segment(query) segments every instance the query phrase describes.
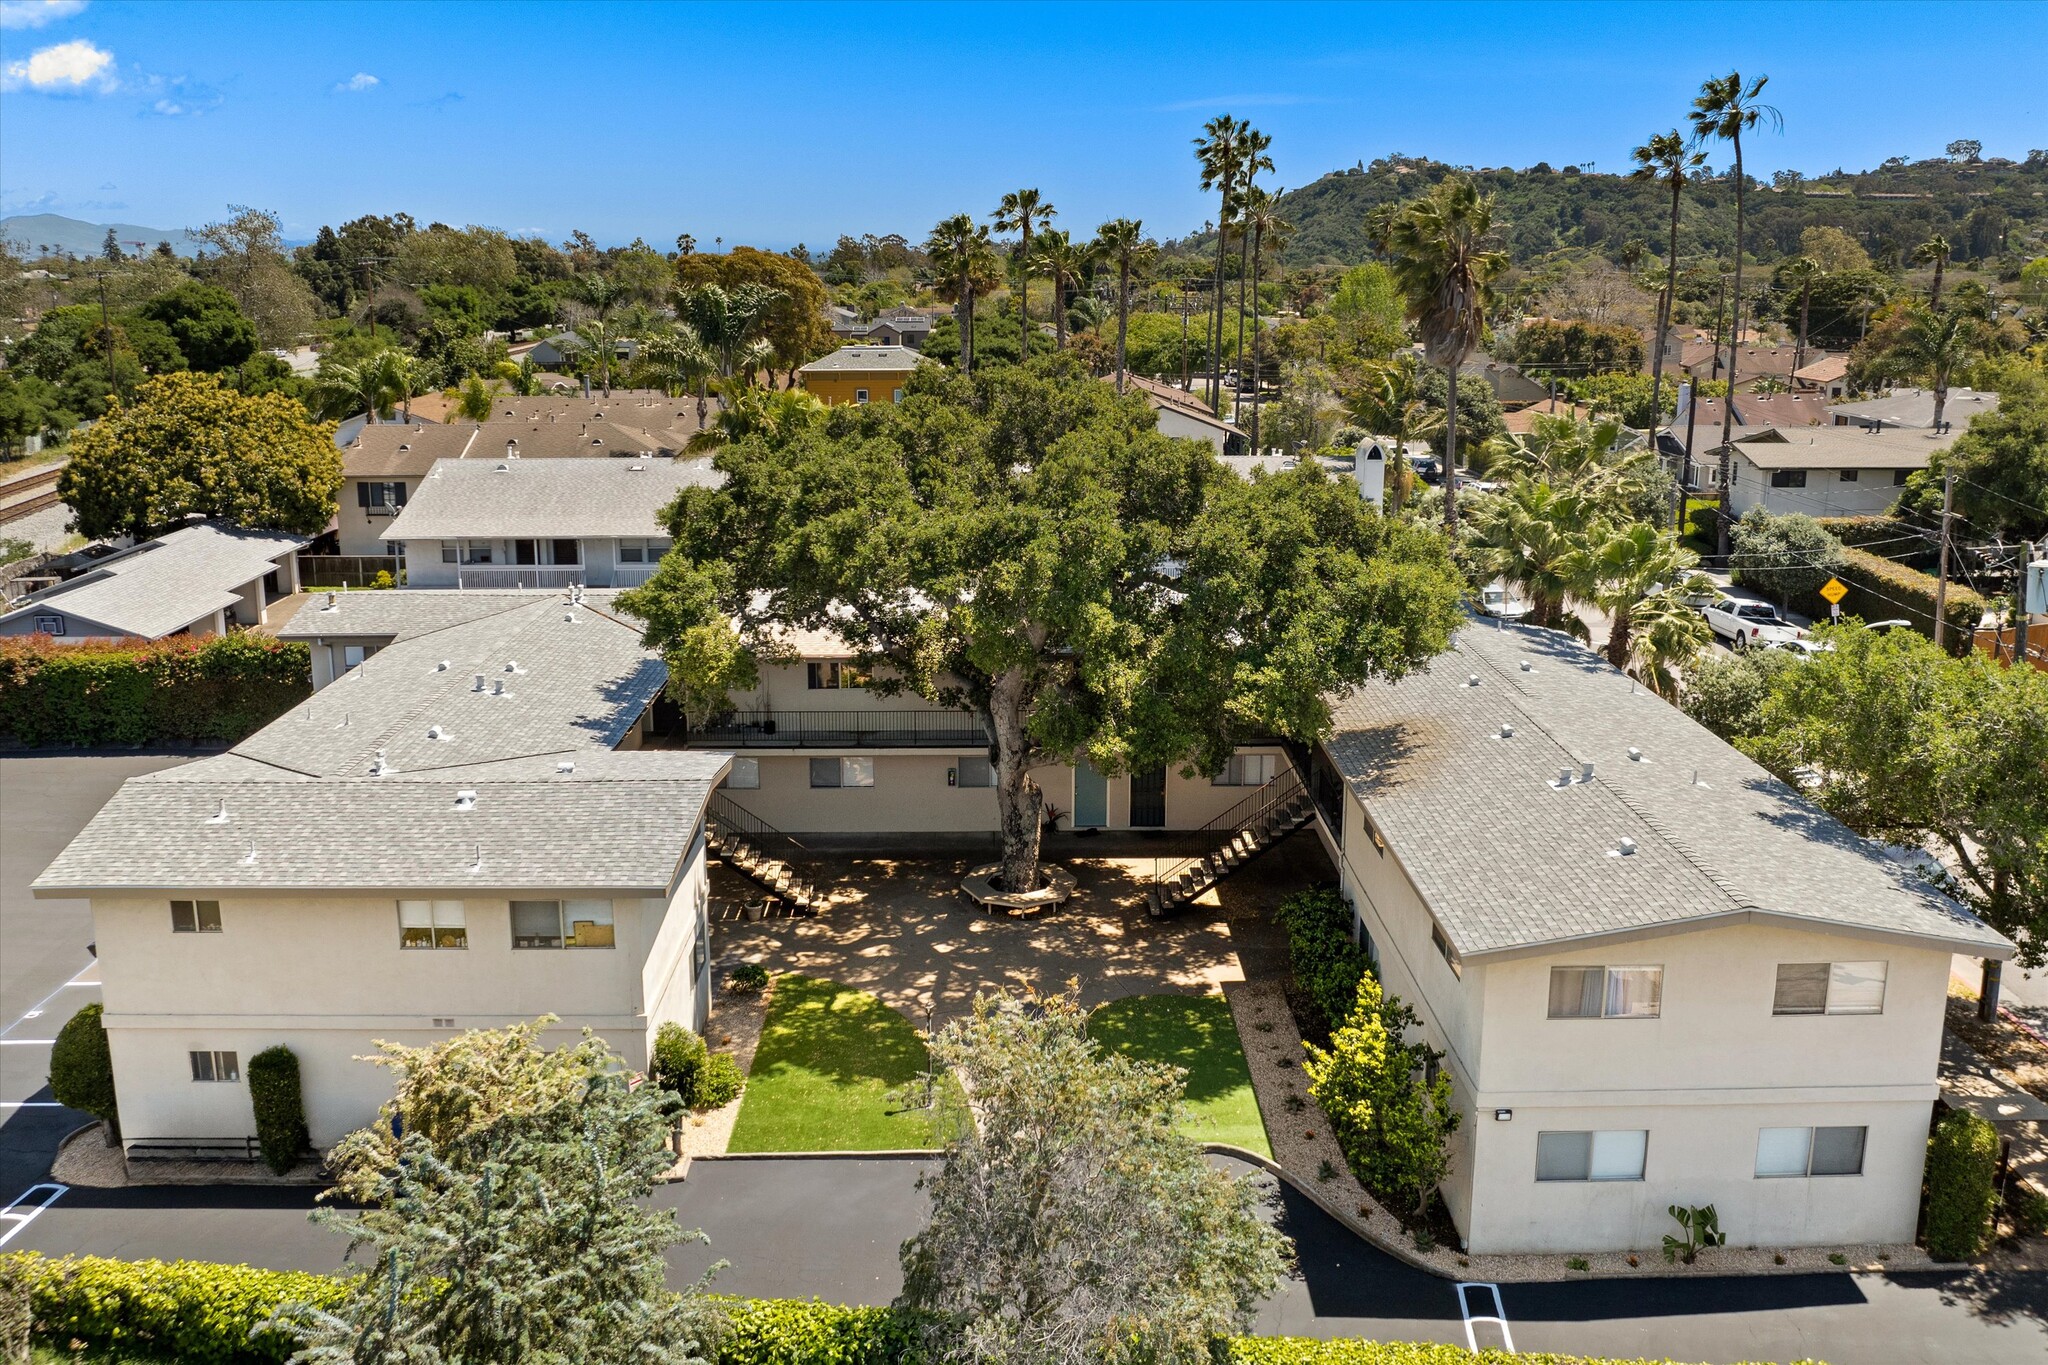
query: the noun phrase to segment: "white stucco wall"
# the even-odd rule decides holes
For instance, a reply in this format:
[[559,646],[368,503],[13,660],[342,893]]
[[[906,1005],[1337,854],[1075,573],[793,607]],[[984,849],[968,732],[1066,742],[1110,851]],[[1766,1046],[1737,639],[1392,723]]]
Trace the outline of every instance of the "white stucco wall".
[[1776,516],[1796,513],[1814,516],[1880,515],[1889,512],[1903,490],[1895,484],[1893,469],[1862,469],[1854,481],[1844,482],[1839,469],[1809,469],[1804,488],[1777,488],[1770,486],[1770,471],[1760,469],[1738,455],[1734,463],[1735,477],[1730,492],[1731,510],[1738,517],[1757,504]]

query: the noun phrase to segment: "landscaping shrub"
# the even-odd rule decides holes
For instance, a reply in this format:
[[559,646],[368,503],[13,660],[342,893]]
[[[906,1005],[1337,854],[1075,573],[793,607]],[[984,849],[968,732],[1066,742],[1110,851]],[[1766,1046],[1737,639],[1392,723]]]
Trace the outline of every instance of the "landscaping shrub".
[[[1867,621],[1906,619],[1921,633],[1932,637],[1937,579],[1933,576],[1862,550],[1844,549],[1842,565],[1835,574],[1850,591],[1841,604],[1843,616],[1858,616]],[[1958,656],[1971,652],[1976,628],[1988,605],[1983,598],[1962,583],[1950,581],[1946,604],[1947,631],[1944,646]],[[1828,616],[1827,604],[1816,596],[1811,601],[1791,604],[1818,619]]]
[[918,1321],[912,1314],[891,1308],[834,1306],[817,1301],[725,1299],[713,1298],[725,1318],[714,1359],[717,1365],[917,1365],[923,1358],[918,1347]]
[[698,1075],[694,1098],[690,1107],[700,1110],[720,1108],[739,1096],[745,1085],[745,1078],[732,1056],[725,1053],[713,1053],[707,1057]]
[[240,632],[216,637],[175,637],[155,642],[129,640],[59,644],[44,635],[0,640],[0,733],[30,747],[236,741],[270,721],[311,692],[308,646]]
[[1347,1018],[1355,1006],[1360,978],[1370,972],[1369,960],[1352,938],[1352,911],[1333,890],[1319,889],[1296,893],[1280,903],[1275,918],[1287,933],[1296,1007],[1306,1036],[1312,1041],[1324,1041]]
[[1924,1242],[1929,1254],[1938,1260],[1968,1260],[1983,1247],[1992,1227],[1999,1142],[1993,1123],[1960,1110],[1951,1112],[1938,1123],[1929,1143],[1926,1171],[1926,1208]]
[[755,963],[745,963],[735,968],[728,976],[725,983],[725,990],[728,995],[742,996],[756,994],[766,988],[770,978],[769,973],[765,966]]
[[1323,1108],[1354,1175],[1396,1215],[1420,1216],[1449,1169],[1448,1140],[1460,1125],[1461,1115],[1452,1105],[1450,1075],[1431,1066],[1436,1057],[1426,1045],[1406,1043],[1405,1033],[1419,1022],[1415,1013],[1397,999],[1384,996],[1378,981],[1368,973],[1358,980],[1352,1009],[1333,1034],[1327,1050],[1309,1044],[1304,1068],[1311,1096]]
[[2009,1192],[2006,1200],[2007,1214],[2016,1235],[2024,1237],[2039,1236],[2048,1232],[2048,1195],[2026,1184],[2015,1184]]
[[1815,518],[1819,526],[1848,548],[1872,549],[1888,558],[1908,561],[1927,558],[1935,552],[1936,542],[1931,531],[1913,522],[1890,516],[1873,515]]
[[52,1047],[50,1059],[50,1080],[53,1096],[59,1103],[97,1116],[106,1123],[106,1139],[109,1147],[120,1142],[119,1120],[109,1047],[102,1021],[103,1005],[97,1002],[79,1009],[60,1031]]
[[279,1304],[294,1299],[329,1308],[343,1299],[342,1281],[330,1276],[197,1262],[125,1261],[91,1257],[52,1260],[33,1253],[15,1253],[3,1258],[29,1290],[37,1339],[62,1346],[75,1339],[94,1347],[148,1352],[190,1365],[253,1365],[287,1361],[297,1346],[291,1338],[273,1331],[251,1335]]
[[264,1160],[273,1172],[281,1176],[289,1171],[309,1145],[309,1136],[304,1114],[300,1070],[295,1053],[281,1043],[251,1057],[247,1073],[258,1136]]
[[1842,568],[1843,545],[1813,518],[1802,514],[1774,515],[1754,506],[1732,527],[1729,566],[1733,581],[1787,607],[1818,598],[1819,589]]
[[656,1083],[675,1094],[689,1107],[697,1107],[694,1102],[707,1055],[707,1046],[700,1036],[675,1021],[664,1023],[658,1028],[650,1070]]

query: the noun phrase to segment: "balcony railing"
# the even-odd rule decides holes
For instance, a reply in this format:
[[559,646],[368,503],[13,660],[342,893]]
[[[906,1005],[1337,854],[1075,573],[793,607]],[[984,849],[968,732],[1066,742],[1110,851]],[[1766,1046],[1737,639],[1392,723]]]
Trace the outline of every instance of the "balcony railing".
[[586,569],[581,565],[568,566],[508,565],[504,566],[461,566],[458,570],[458,586],[463,589],[495,590],[536,588],[547,589],[560,589],[587,582]]
[[658,563],[619,563],[610,572],[611,586],[617,588],[629,588],[644,585],[660,567]]
[[962,711],[757,711],[735,712],[688,730],[687,744],[712,748],[879,748],[928,747],[978,748],[989,744],[989,737],[973,714]]

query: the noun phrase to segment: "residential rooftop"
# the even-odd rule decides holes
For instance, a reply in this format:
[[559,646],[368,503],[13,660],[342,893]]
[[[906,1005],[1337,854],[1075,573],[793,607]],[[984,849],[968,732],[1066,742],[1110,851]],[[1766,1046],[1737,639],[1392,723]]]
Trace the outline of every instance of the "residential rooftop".
[[1759,922],[1887,939],[2003,959],[2011,943],[1704,728],[1561,633],[1495,622],[1461,628],[1450,652],[1399,683],[1365,685],[1338,704],[1328,749],[1342,774],[1462,960],[1515,956],[1732,923]]
[[799,369],[799,373],[866,372],[888,373],[913,371],[923,360],[919,352],[908,347],[892,345],[849,345],[810,362]]
[[[1833,404],[1829,410],[1834,421],[1845,424],[1911,428],[1932,428],[1934,396],[1931,390],[1919,388],[1900,388],[1880,397],[1854,402]],[[1956,427],[1964,427],[1978,415],[1996,410],[2000,396],[1996,393],[1960,387],[1948,389],[1942,420]]]
[[398,517],[380,534],[383,541],[398,542],[463,538],[556,538],[666,535],[659,513],[687,486],[716,487],[722,479],[708,459],[533,460],[500,458],[436,461]]
[[239,601],[239,589],[275,570],[277,557],[303,549],[309,537],[278,531],[241,529],[215,522],[200,522],[179,528],[103,560],[83,575],[27,596],[0,619],[54,610],[108,627],[117,634],[151,639],[172,633]]
[[1735,437],[1733,445],[1749,462],[1762,469],[1798,468],[1809,469],[1925,469],[1932,455],[1950,445],[1954,434],[1938,434],[1928,430],[1873,429],[1827,426],[1787,428],[1772,427],[1746,431]]

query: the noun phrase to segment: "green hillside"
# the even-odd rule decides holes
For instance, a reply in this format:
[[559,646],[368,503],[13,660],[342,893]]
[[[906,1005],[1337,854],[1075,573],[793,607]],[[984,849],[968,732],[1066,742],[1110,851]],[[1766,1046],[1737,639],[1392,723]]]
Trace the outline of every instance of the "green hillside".
[[[2048,151],[2034,151],[2024,163],[2001,159],[1973,162],[1892,160],[1879,169],[1774,185],[1754,182],[1748,197],[1749,251],[1767,261],[1797,252],[1801,230],[1818,224],[1839,227],[1863,244],[1881,269],[1892,265],[1937,231],[1950,238],[1957,262],[1988,262],[2011,251],[2037,255],[2048,229]],[[1510,254],[1521,263],[1564,248],[1590,248],[1618,262],[1632,239],[1661,257],[1668,225],[1668,197],[1659,187],[1620,175],[1538,165],[1527,169],[1453,167],[1424,158],[1396,154],[1349,170],[1333,172],[1282,197],[1282,213],[1297,229],[1282,258],[1290,266],[1357,263],[1371,256],[1366,218],[1374,207],[1407,199],[1456,170],[1470,173],[1496,200]],[[1733,251],[1733,187],[1723,178],[1689,185],[1683,204],[1681,259]]]

